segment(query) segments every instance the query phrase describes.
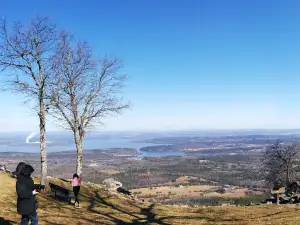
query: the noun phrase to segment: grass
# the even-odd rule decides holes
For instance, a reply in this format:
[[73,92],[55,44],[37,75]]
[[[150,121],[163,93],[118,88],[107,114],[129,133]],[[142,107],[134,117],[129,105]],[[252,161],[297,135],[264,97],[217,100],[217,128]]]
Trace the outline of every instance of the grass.
[[162,197],[166,197],[167,199],[174,200],[181,198],[195,198],[199,197],[224,198],[243,198],[248,197],[250,192],[250,195],[255,195],[260,196],[263,194],[262,192],[249,190],[248,188],[239,188],[228,190],[224,193],[217,193],[216,191],[217,187],[210,185],[194,185],[192,186],[184,186],[180,187],[170,186],[163,186],[151,188],[146,188],[132,189],[131,191],[139,197],[148,200],[153,198]]
[[[211,224],[220,225],[233,224],[237,225],[252,224],[270,224],[274,225],[291,224],[297,224],[300,219],[300,206],[294,205],[282,205],[278,206],[272,205],[241,207],[213,207],[199,208],[181,207],[158,205],[148,204],[144,204],[119,196],[112,195],[104,190],[87,185],[82,187],[80,198],[82,205],[82,209],[76,209],[64,202],[56,201],[50,196],[41,194],[38,196],[39,202],[38,214],[40,219],[40,224],[47,224],[51,225],[66,224],[70,225],[83,224],[101,224],[105,225],[114,224],[134,225],[143,224],[154,224],[167,225],[174,224],[178,225],[183,224]],[[0,173],[0,225],[18,224],[20,216],[16,212],[15,180],[4,173]],[[63,186],[67,187],[71,184],[55,179],[51,181]]]
[[158,192],[162,195],[167,195],[170,191],[172,194],[181,195],[189,195],[190,192],[191,196],[199,196],[199,192],[212,191],[213,191],[217,188],[215,186],[205,185],[199,185],[197,186],[186,186],[180,187],[168,186],[164,186],[152,188],[146,188],[132,189],[131,191],[134,193],[141,193],[141,195],[148,195],[152,194],[153,195]]

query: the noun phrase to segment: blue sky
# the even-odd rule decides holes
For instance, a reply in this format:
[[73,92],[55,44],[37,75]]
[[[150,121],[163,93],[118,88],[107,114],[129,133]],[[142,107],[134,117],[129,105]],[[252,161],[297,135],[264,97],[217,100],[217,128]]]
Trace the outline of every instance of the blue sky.
[[[132,102],[132,107],[121,116],[107,119],[104,130],[148,130],[193,129],[278,128],[300,128],[300,1],[296,0],[279,1],[275,0],[253,0],[249,1],[233,0],[185,0],[164,0],[145,0],[69,1],[19,1],[1,0],[0,16],[5,16],[10,21],[19,20],[25,22],[38,14],[51,16],[52,21],[57,23],[58,27],[67,29],[79,38],[90,42],[97,55],[112,53],[123,59],[124,70],[131,76],[124,91],[124,97]],[[35,116],[26,106],[22,106],[23,96],[4,93],[0,93],[0,130],[35,130],[38,126]],[[54,124],[48,123],[48,130],[58,129]]]

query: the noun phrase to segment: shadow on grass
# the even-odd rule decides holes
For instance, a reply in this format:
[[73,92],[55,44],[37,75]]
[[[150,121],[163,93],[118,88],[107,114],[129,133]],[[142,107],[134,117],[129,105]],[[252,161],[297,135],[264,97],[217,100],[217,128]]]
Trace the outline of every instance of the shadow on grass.
[[3,219],[5,218],[0,217],[0,225],[12,225],[16,223],[13,221]]
[[[172,211],[172,208],[163,210],[162,213],[158,213],[159,208],[154,204],[147,205],[128,199],[127,200],[107,194],[100,195],[98,191],[89,191],[86,193],[79,194],[86,200],[83,202],[88,202],[88,210],[91,214],[90,217],[83,216],[79,210],[77,214],[72,214],[72,219],[76,219],[79,221],[84,221],[85,224],[104,224],[135,225],[152,224],[169,225],[182,223],[183,219],[185,224],[194,224],[200,221],[204,222],[206,224],[228,223],[239,224],[245,223],[245,220],[233,217],[229,217],[225,211],[214,212],[213,216],[207,209],[195,209],[181,212],[178,209],[178,215]],[[44,217],[44,219],[49,219],[47,223],[54,225],[59,224],[54,222],[51,218]],[[57,204],[62,208],[64,207],[65,203],[56,200],[55,204]],[[71,219],[69,215],[64,215],[59,218]],[[186,212],[189,215],[185,215]],[[47,196],[48,198],[52,196]]]
[[72,181],[62,178],[57,178],[60,180],[67,183],[72,183]]
[[[167,225],[176,224],[176,220],[185,220],[190,224],[196,221],[203,220],[208,223],[212,223],[229,222],[242,222],[242,220],[236,218],[228,219],[222,219],[223,215],[220,214],[217,218],[212,218],[208,216],[204,211],[198,210],[188,216],[181,215],[175,216],[161,216],[155,213],[155,204],[152,204],[147,207],[139,207],[136,203],[131,205],[129,201],[125,208],[118,205],[113,204],[109,201],[109,197],[103,197],[99,196],[99,193],[95,192],[95,197],[90,199],[90,205],[87,209],[91,212],[102,216],[109,220],[115,224],[126,225],[153,224]],[[113,209],[114,212],[105,212],[103,209],[103,205],[108,208]],[[135,208],[134,211],[128,211],[128,206]],[[101,207],[102,205],[102,210],[95,208]],[[169,221],[172,220],[172,223]]]

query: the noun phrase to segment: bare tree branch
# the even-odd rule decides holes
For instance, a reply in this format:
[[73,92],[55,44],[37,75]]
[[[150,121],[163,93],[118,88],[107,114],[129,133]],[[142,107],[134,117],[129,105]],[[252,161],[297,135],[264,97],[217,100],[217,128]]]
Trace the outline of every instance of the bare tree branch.
[[277,142],[268,146],[264,154],[263,159],[263,165],[264,165],[263,169],[266,181],[269,183],[280,183],[284,185],[286,184],[290,184],[295,177],[296,161],[300,154],[300,144],[298,143],[281,144]]
[[60,36],[60,43],[56,51],[56,55],[53,60],[52,68],[56,70],[56,76],[53,80],[49,93],[51,93],[51,113],[57,119],[68,124],[68,128],[72,130],[77,150],[77,173],[81,174],[82,166],[82,144],[84,136],[88,129],[97,124],[101,124],[104,117],[113,114],[119,114],[125,109],[129,107],[129,103],[123,103],[123,99],[119,95],[121,89],[127,77],[119,73],[121,66],[121,62],[116,57],[106,56],[98,60],[94,59],[90,46],[85,42],[81,42],[75,43],[73,37],[65,32]]
[[40,122],[41,161],[42,171],[41,183],[43,183],[44,185],[47,174],[46,151],[46,134],[45,130],[48,95],[46,92],[46,87],[49,83],[50,79],[49,78],[53,75],[52,60],[55,53],[55,47],[58,40],[56,26],[50,23],[47,17],[37,17],[30,22],[27,26],[23,26],[19,21],[15,23],[11,30],[9,30],[5,19],[0,21],[0,70],[9,72],[11,76],[7,76],[7,81],[5,82],[10,89],[24,94],[28,100],[34,100],[35,103],[38,103],[38,114]]

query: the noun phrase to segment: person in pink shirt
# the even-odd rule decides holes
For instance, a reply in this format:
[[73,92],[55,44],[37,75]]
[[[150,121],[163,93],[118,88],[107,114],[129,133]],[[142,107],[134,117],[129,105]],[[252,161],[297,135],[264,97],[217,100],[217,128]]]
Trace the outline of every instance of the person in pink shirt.
[[[80,186],[82,182],[82,179],[76,174],[73,175],[72,183],[73,191],[75,196],[75,200],[74,205],[76,208],[80,208],[79,207],[79,202],[78,195],[80,190]],[[77,207],[76,206],[76,201],[78,205]]]

